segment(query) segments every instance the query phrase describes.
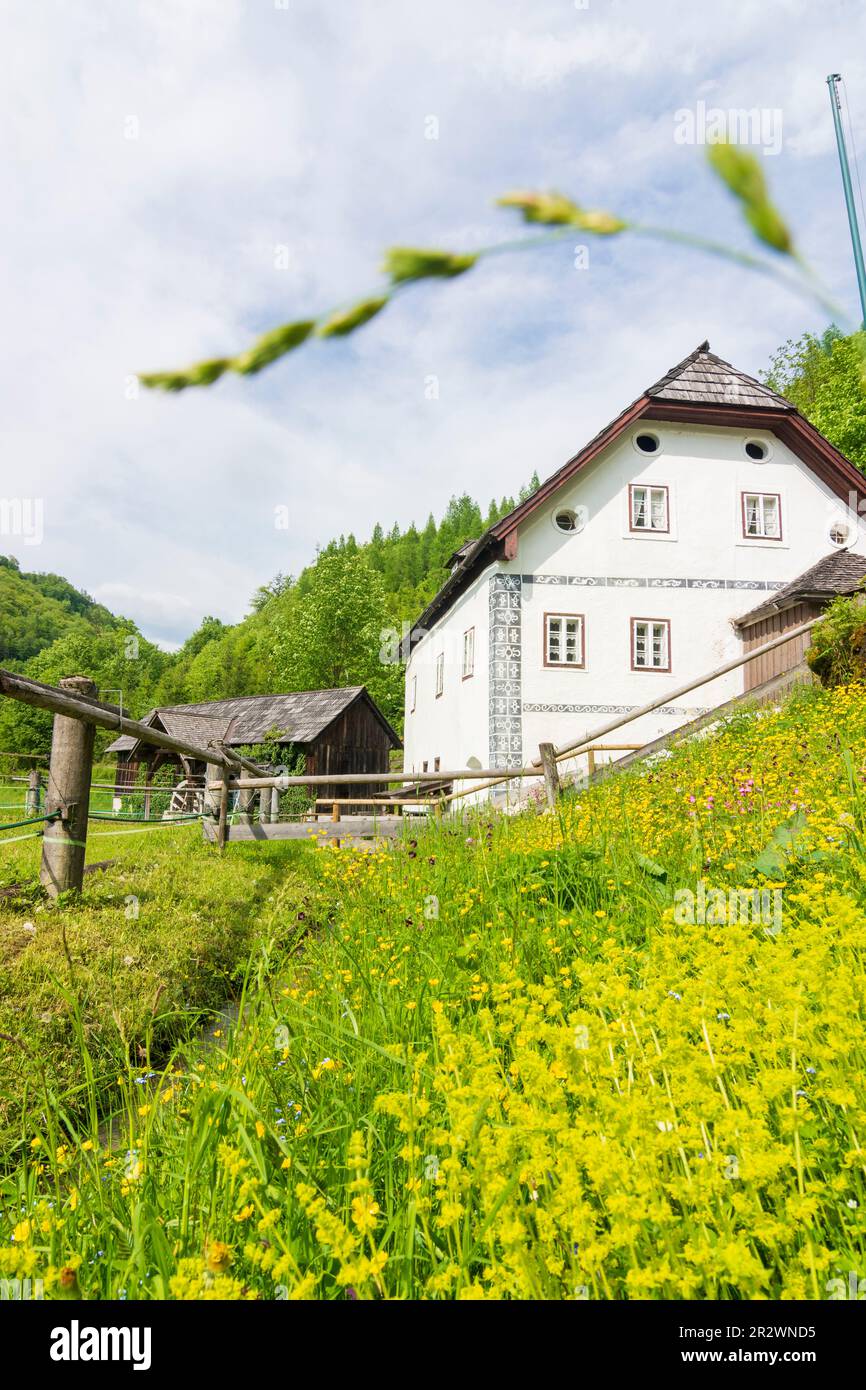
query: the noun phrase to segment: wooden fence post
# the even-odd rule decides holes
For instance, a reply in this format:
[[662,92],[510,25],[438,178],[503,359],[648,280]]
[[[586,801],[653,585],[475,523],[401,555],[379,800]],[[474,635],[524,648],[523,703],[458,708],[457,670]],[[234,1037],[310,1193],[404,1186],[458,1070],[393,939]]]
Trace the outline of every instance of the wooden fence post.
[[262,823],[268,823],[271,818],[271,788],[262,788],[259,794],[259,821]]
[[[41,882],[51,897],[70,890],[80,891],[83,883],[95,729],[94,723],[67,715],[55,714],[54,718],[45,814],[60,811],[60,818],[45,825],[40,875]],[[95,698],[98,686],[91,680],[81,675],[60,679],[60,690]]]
[[337,801],[332,803],[332,809],[331,816],[332,822],[340,822],[341,818],[341,808]]
[[229,795],[228,781],[229,773],[228,768],[222,768],[222,788],[220,794],[219,802],[217,836],[217,844],[220,851],[225,848],[227,829],[227,819]]
[[275,786],[270,789],[270,823],[277,823],[279,820],[279,811],[280,791],[279,787]]
[[[205,784],[203,803],[204,816],[218,820],[220,807],[220,793],[212,790],[211,784],[223,777],[224,771],[218,764],[206,763]],[[209,838],[207,833],[206,820],[202,821],[202,832],[205,839]]]
[[39,814],[41,796],[41,773],[36,769],[32,769],[28,775],[28,784],[25,801],[25,816],[33,817]]
[[[237,824],[246,826],[253,825],[253,810],[256,797],[256,789],[242,788],[238,792],[238,799],[236,805]],[[241,775],[241,768],[233,768],[232,772],[236,775]]]
[[591,748],[587,752],[587,780],[588,786],[592,782],[595,776],[596,768],[595,749]]
[[548,805],[551,809],[555,808],[560,789],[560,782],[553,743],[549,742],[539,744],[539,751],[544,777],[546,796]]

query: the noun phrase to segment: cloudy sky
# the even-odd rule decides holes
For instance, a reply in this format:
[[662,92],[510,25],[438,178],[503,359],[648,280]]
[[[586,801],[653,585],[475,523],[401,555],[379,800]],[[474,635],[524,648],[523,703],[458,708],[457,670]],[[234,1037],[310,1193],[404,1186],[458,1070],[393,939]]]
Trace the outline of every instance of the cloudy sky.
[[42,544],[0,534],[0,550],[16,554],[23,568],[58,571],[171,648],[209,614],[239,620],[255,588],[279,571],[296,573],[331,536],[440,514],[455,491],[487,501],[555,468],[650,382],[707,337],[717,353],[756,373],[783,340],[826,325],[826,314],[775,284],[703,256],[632,237],[590,244],[588,267],[576,268],[573,245],[492,259],[458,281],[415,288],[349,341],[311,345],[255,378],[226,377],[214,387],[174,397],[135,391],[134,374],[241,350],[258,332],[374,289],[382,250],[391,243],[470,249],[517,234],[516,216],[491,207],[494,196],[513,187],[559,188],[586,205],[748,246],[732,202],[706,170],[704,148],[676,140],[678,110],[766,110],[765,170],[803,250],[854,321],[857,302],[825,76],[843,71],[854,130],[866,165],[866,13],[856,0],[729,0],[715,7],[683,0],[74,0],[7,0],[1,5],[2,297],[0,497],[43,499]]

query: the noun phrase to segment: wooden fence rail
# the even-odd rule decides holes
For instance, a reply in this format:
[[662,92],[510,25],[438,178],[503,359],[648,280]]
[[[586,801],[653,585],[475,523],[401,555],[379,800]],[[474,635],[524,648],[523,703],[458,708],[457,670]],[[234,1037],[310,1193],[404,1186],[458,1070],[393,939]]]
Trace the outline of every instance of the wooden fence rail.
[[[146,743],[229,769],[238,765],[257,774],[260,770],[256,764],[239,755],[223,751],[213,746],[204,748],[162,733],[141,722],[127,718],[119,707],[102,702],[78,687],[61,684],[60,689],[19,676],[0,668],[0,693],[27,704],[58,714],[80,719],[104,729],[134,736]],[[69,681],[87,680],[81,677],[69,677]],[[93,683],[87,682],[95,690]]]

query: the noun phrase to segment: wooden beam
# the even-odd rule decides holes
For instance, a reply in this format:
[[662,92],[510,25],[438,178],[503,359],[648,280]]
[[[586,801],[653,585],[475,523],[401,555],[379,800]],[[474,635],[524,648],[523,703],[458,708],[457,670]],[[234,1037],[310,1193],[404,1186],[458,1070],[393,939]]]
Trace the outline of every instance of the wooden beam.
[[[394,783],[426,784],[459,781],[470,781],[479,777],[503,778],[502,769],[463,769],[434,773],[357,773],[286,776],[276,775],[269,776],[229,777],[231,789],[254,789],[266,786],[276,786],[281,789],[297,786],[309,786],[372,785]],[[536,766],[513,770],[508,777],[537,777],[539,773]],[[217,788],[221,787],[223,781],[219,780],[212,784]],[[388,804],[393,799],[388,795],[383,798]]]
[[760,703],[803,681],[812,674],[804,662],[755,687],[734,697],[695,719],[635,749],[622,758],[603,764],[599,770],[599,775],[604,776],[623,770],[666,748],[676,745],[737,710],[755,702]]
[[[358,817],[345,818],[336,823],[330,821],[310,822],[281,822],[274,824],[252,823],[248,825],[233,825],[227,828],[227,842],[242,841],[322,840],[350,840],[354,838],[396,838],[406,829],[406,823],[402,817]],[[211,823],[204,822],[209,839],[217,839],[217,829]]]
[[388,807],[399,806],[433,806],[438,797],[420,795],[409,797],[389,797],[387,801],[379,802],[378,798],[372,803],[370,797],[345,798],[321,797],[312,802],[315,807],[350,806],[362,805],[368,807],[372,804],[378,808],[381,804],[381,815],[388,815]]
[[112,731],[133,736],[148,744],[228,769],[238,765],[259,772],[257,765],[240,756],[230,757],[210,747],[205,749],[162,733],[141,722],[127,718],[117,706],[106,704],[77,691],[75,693],[34,681],[0,668],[0,694],[32,706],[85,721],[93,725]]

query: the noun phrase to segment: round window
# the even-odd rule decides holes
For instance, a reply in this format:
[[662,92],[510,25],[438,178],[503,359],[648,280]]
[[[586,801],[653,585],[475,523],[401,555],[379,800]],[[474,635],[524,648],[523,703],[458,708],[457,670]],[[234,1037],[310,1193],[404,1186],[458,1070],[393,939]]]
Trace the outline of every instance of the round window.
[[744,450],[747,456],[754,461],[762,461],[769,457],[769,449],[767,444],[760,440],[754,439],[745,441]]
[[643,432],[636,435],[634,442],[637,449],[644,454],[653,454],[659,451],[660,445],[659,438],[653,434]]
[[852,529],[846,521],[836,521],[832,523],[829,532],[829,539],[834,546],[841,548],[851,543],[852,537]]
[[577,512],[569,508],[564,508],[557,510],[554,514],[554,524],[558,530],[566,534],[575,532],[581,529],[582,522]]

